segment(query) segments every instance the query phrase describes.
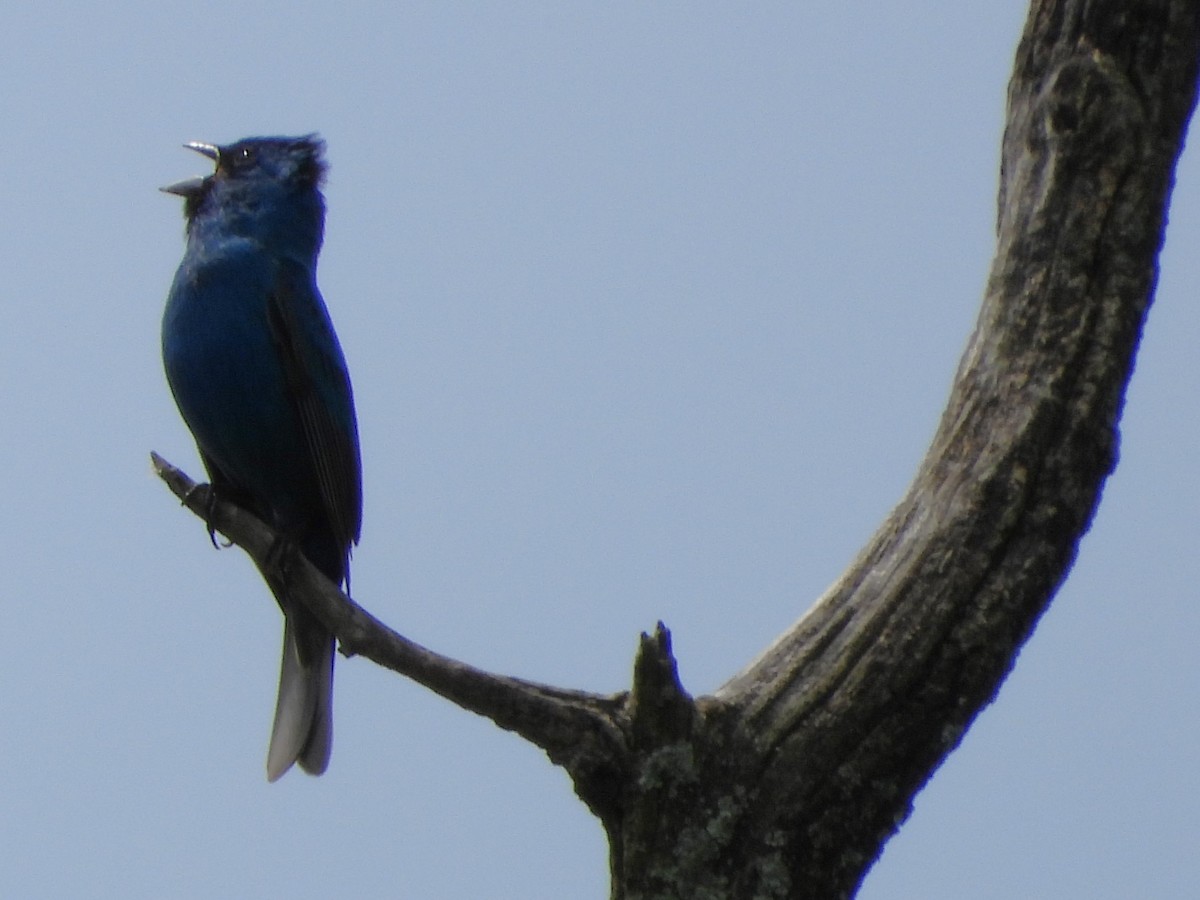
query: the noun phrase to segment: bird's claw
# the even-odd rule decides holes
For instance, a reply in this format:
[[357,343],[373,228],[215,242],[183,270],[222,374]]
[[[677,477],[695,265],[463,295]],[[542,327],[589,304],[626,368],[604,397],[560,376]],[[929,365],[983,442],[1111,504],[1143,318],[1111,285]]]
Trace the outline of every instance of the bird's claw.
[[216,512],[216,505],[219,499],[215,489],[211,484],[196,484],[188,491],[183,500],[184,505],[189,503],[197,492],[202,491],[206,492],[203,499],[205,525],[211,542],[215,549],[226,549],[233,546],[233,542],[228,540],[220,543],[216,538],[216,527],[214,523]]
[[273,538],[265,558],[266,562],[271,569],[281,575],[286,575],[295,554],[299,552],[297,543],[286,535],[277,533]]

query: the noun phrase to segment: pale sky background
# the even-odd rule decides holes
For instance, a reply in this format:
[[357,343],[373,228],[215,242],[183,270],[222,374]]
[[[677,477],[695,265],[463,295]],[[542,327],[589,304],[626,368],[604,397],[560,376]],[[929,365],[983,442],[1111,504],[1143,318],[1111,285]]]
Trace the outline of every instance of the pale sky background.
[[[37,3],[9,0],[0,10],[4,302],[0,306],[4,593],[0,709],[0,893],[2,898],[484,898],[605,900],[609,888],[604,835],[559,770],[524,742],[359,659],[338,665],[333,765],[321,780],[295,773],[270,786],[263,775],[282,627],[273,601],[240,551],[214,552],[201,527],[149,472],[151,448],[199,476],[196,451],[168,395],[158,354],[161,306],[183,248],[180,202],[156,188],[211,168],[181,142],[320,131],[329,144],[328,223],[319,278],[353,372],[365,459],[365,525],[353,572],[356,599],[411,638],[485,668],[603,693],[626,688],[638,633],[662,618],[672,629],[687,688],[713,691],[802,613],[847,564],[905,489],[930,438],[975,316],[993,249],[994,199],[1006,83],[1026,7],[1022,2],[800,3]],[[868,876],[861,898],[1194,898],[1200,877],[1200,790],[1197,413],[1200,390],[1200,167],[1193,153],[1181,165],[1159,285],[1122,423],[1122,457],[1074,570],[998,697],[916,801],[914,814]]]

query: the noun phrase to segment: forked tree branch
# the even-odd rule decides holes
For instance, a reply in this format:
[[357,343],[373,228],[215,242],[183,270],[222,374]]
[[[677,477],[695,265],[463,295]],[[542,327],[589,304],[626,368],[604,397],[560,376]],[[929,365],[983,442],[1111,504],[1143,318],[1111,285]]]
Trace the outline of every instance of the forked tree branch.
[[[887,838],[909,813],[912,798],[998,688],[1066,574],[1116,460],[1117,422],[1156,275],[1174,169],[1195,100],[1200,48],[1200,3],[1190,0],[1035,0],[1016,55],[1002,155],[997,248],[983,306],[932,445],[908,493],[840,580],[787,632],[712,697],[692,699],[679,682],[665,628],[642,638],[630,693],[604,697],[488,674],[433,653],[397,635],[333,588],[302,558],[274,567],[271,531],[231,504],[216,503],[214,525],[253,557],[268,578],[279,578],[337,634],[346,653],[364,655],[527,737],[569,771],[581,796],[601,819],[609,836],[614,898],[850,897]],[[155,456],[156,470],[197,515],[205,516],[205,492]]]

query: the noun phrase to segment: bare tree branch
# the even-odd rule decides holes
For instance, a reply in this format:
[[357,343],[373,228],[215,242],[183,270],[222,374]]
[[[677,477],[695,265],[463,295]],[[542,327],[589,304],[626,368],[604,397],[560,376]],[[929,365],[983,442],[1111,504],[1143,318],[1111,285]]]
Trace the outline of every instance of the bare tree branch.
[[[250,554],[262,572],[312,608],[350,653],[369,657],[539,745],[564,768],[608,832],[614,898],[843,898],[852,895],[887,838],[908,815],[913,797],[997,690],[1068,571],[1117,457],[1117,422],[1156,275],[1174,169],[1195,100],[1200,48],[1200,4],[1192,0],[1034,0],[1016,56],[1002,156],[997,249],[978,323],[965,351],[939,429],[908,493],[839,581],[794,625],[712,697],[691,698],[680,683],[665,627],[641,638],[631,692],[607,697],[492,675],[433,653],[391,631],[335,589],[294,552],[277,565],[272,531],[229,503],[214,504],[213,524]],[[155,456],[155,469],[194,513],[206,516],[207,491]]]
[[361,656],[418,682],[465,709],[492,719],[499,727],[513,731],[545,750],[551,759],[589,784],[611,777],[598,770],[623,757],[625,739],[619,724],[625,695],[611,697],[556,688],[511,677],[491,674],[431,651],[393,631],[344,594],[294,548],[282,542],[274,530],[237,505],[211,497],[208,485],[200,485],[155,453],[150,454],[155,472],[193,513],[211,524],[248,554],[267,580],[282,585],[289,595],[306,604],[338,638],[344,656]]

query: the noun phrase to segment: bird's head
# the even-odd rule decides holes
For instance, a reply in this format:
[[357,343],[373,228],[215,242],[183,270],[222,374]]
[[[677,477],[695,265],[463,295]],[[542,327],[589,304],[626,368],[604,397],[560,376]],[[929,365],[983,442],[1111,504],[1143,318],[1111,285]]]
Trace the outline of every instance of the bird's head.
[[323,158],[324,144],[315,134],[297,137],[263,137],[247,138],[228,145],[188,142],[185,146],[213,160],[216,168],[212,175],[188,179],[160,189],[185,198],[184,212],[189,233],[201,222],[211,220],[230,233],[262,239],[272,236],[299,239],[316,239],[312,251],[320,244],[324,207],[320,191],[326,168]]

